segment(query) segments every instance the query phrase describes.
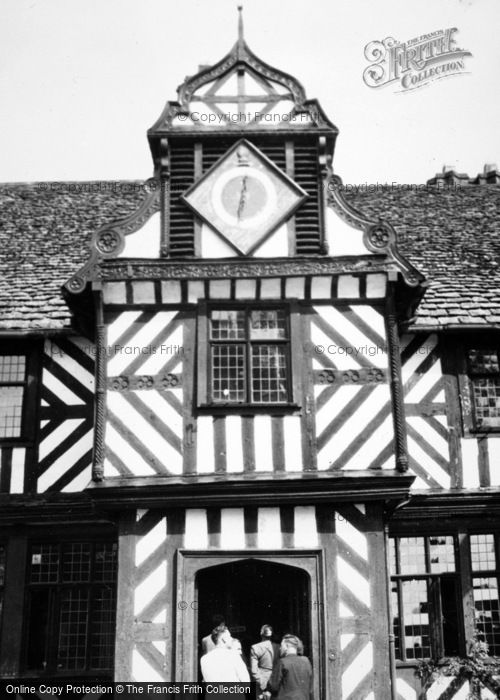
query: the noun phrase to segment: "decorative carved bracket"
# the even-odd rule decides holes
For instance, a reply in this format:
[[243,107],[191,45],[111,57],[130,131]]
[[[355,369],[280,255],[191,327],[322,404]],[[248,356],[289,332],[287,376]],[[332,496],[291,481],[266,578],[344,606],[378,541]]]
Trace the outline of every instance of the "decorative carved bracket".
[[412,287],[416,287],[424,282],[424,276],[401,255],[397,247],[397,238],[396,231],[390,223],[382,219],[375,220],[367,217],[359,212],[346,201],[343,192],[343,183],[340,177],[332,173],[330,166],[325,181],[325,190],[327,194],[327,206],[334,210],[339,217],[349,225],[363,232],[363,243],[369,252],[386,255],[388,260],[394,262],[407,284]]
[[149,219],[155,213],[160,210],[160,199],[161,181],[156,178],[151,178],[145,182],[143,186],[146,193],[144,199],[138,209],[129,216],[106,225],[100,229],[93,235],[90,245],[90,257],[86,264],[65,283],[64,288],[73,294],[81,293],[89,280],[95,280],[99,278],[99,265],[103,260],[117,257],[123,250],[125,246],[125,237],[139,230]]

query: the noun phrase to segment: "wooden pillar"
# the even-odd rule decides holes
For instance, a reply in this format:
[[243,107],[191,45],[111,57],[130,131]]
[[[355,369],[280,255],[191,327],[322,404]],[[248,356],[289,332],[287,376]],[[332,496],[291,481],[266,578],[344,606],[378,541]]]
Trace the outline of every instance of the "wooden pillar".
[[106,405],[106,328],[104,323],[103,306],[103,298],[100,283],[94,283],[94,293],[96,317],[96,359],[95,392],[94,437],[93,459],[92,466],[92,480],[101,482],[104,477],[104,464],[105,448],[104,444]]
[[335,536],[335,520],[336,514],[334,505],[315,506],[319,541],[324,553],[324,569],[321,584],[323,588],[323,601],[311,601],[313,605],[319,605],[323,614],[324,626],[322,660],[325,667],[324,674],[326,686],[323,692],[325,698],[342,698],[341,667],[341,628],[339,620],[339,592],[336,557],[337,552]]
[[386,315],[390,378],[390,387],[391,391],[393,420],[394,426],[396,467],[399,472],[407,472],[409,465],[403,391],[399,337],[397,317],[395,305],[395,284],[390,282],[387,300]]
[[383,520],[383,510],[381,504],[367,504],[367,513],[368,529],[366,533],[368,546],[368,559],[370,574],[370,593],[372,606],[371,625],[371,634],[373,642],[373,658],[374,662],[373,679],[373,686],[374,700],[387,700],[392,697],[391,692],[391,684],[389,638],[389,615],[387,593],[389,582],[387,575],[387,564],[385,542],[385,534]]
[[450,460],[450,488],[463,488],[463,465],[461,445],[461,430],[462,422],[456,360],[456,343],[451,342],[447,339],[440,338],[439,342],[442,349],[441,357],[446,406],[449,427],[448,434],[448,441]]
[[[178,667],[176,661],[184,634],[191,634],[195,640],[195,630],[184,629],[181,620],[186,610],[183,606],[186,602],[191,611],[195,600],[194,585],[189,600],[184,600],[176,589],[176,570],[177,564],[176,560],[178,551],[183,545],[185,526],[185,511],[181,509],[172,509],[167,514],[167,529],[166,548],[167,570],[167,589],[168,593],[166,614],[167,626],[166,632],[167,652],[165,673],[169,681],[174,682],[181,679],[183,669]],[[193,680],[193,677],[186,680]]]
[[134,640],[134,576],[135,554],[135,525],[136,515],[133,511],[122,515],[119,525],[118,542],[118,572],[116,629],[115,646],[115,670],[114,675],[115,681],[124,682],[132,680],[132,655]]
[[464,647],[467,648],[467,644],[472,638],[476,630],[475,607],[473,592],[473,586],[471,556],[470,551],[469,535],[463,532],[458,532],[458,540],[460,563],[460,588],[463,613],[464,633]]

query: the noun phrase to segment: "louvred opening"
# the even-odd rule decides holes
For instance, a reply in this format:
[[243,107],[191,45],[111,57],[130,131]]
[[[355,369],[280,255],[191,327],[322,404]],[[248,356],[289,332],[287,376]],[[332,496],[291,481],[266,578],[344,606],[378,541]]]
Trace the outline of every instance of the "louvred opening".
[[185,204],[181,201],[180,196],[193,184],[195,175],[194,164],[194,146],[193,142],[175,142],[171,145],[170,156],[171,173],[170,178],[170,215],[169,238],[169,257],[185,257],[194,255],[194,225],[193,214]]
[[[320,188],[317,143],[315,139],[297,139],[294,144],[294,172],[288,174],[309,194],[308,198],[295,213],[296,243],[296,254],[301,255],[318,255],[321,251]],[[195,177],[194,142],[175,141],[171,143],[170,160],[171,167],[170,194],[169,256],[175,258],[195,255],[194,230],[194,214],[179,197],[193,184]],[[219,138],[202,143],[201,160],[203,173],[215,164],[241,136],[224,139]],[[285,142],[268,139],[248,139],[279,168],[286,173],[286,155]]]

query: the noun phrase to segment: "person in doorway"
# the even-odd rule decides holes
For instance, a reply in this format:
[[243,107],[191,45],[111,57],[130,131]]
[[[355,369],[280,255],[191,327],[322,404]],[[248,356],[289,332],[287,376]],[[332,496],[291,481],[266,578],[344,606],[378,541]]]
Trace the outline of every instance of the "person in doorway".
[[250,669],[252,678],[257,684],[258,689],[260,692],[259,697],[263,698],[267,697],[264,693],[267,689],[274,665],[278,662],[280,648],[278,644],[272,642],[273,631],[271,626],[267,625],[262,625],[260,632],[261,641],[251,646],[250,655]]
[[200,662],[203,681],[208,682],[249,682],[250,678],[246,667],[239,653],[233,649],[233,640],[227,627],[220,625],[211,634],[214,647],[212,650],[203,655]]
[[277,700],[314,700],[313,693],[313,674],[311,665],[308,658],[297,653],[302,645],[301,639],[290,634],[283,637],[280,648],[281,658],[273,670],[270,683],[271,690],[277,694]]
[[[215,648],[215,646],[212,640],[212,632],[201,639],[202,655],[207,653]],[[217,627],[221,626],[225,627],[225,620],[223,616],[218,614],[214,614],[212,618],[213,628],[214,629]]]
[[[201,642],[202,654],[206,654],[207,653],[215,648],[215,646],[212,640],[213,632],[208,635],[202,638]],[[216,614],[211,618],[214,624],[214,628],[219,626],[226,627],[225,620],[223,616]],[[232,648],[236,651],[242,656],[242,648],[241,643],[237,638],[232,637]]]

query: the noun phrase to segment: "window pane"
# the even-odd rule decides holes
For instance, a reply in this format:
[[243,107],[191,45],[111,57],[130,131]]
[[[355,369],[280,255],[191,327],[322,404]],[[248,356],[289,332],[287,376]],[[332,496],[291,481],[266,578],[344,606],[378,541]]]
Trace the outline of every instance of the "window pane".
[[31,583],[54,583],[58,582],[59,566],[59,549],[57,545],[34,545],[32,549],[31,568]]
[[63,565],[62,580],[65,582],[85,582],[89,581],[90,575],[90,545],[86,543],[72,543],[64,547],[63,556]]
[[410,537],[408,538],[400,538],[400,574],[419,574],[426,573],[424,537]]
[[59,631],[59,642],[57,660],[57,668],[68,669],[85,669],[86,661],[88,607],[88,591],[72,589],[63,591],[61,605]]
[[101,544],[97,544],[95,548],[95,558],[94,579],[97,581],[112,583],[116,580],[117,562],[117,544],[103,543]]
[[475,374],[496,374],[500,373],[500,370],[498,352],[494,349],[490,348],[488,349],[470,349],[468,353],[469,367],[471,372]]
[[478,427],[500,427],[500,376],[498,377],[492,377],[474,378],[472,381],[474,400],[476,422]]
[[286,357],[285,350],[282,346],[270,345],[254,345],[252,348],[252,401],[256,403],[273,403],[286,402],[288,398],[287,384]]
[[444,536],[442,537],[432,537],[429,539],[430,559],[431,573],[451,572],[455,572],[455,560],[454,541],[452,536]]
[[212,345],[212,400],[219,402],[241,402],[245,401],[245,347],[241,345]]
[[211,339],[216,340],[245,340],[245,312],[242,310],[213,310],[211,313]]
[[407,660],[431,657],[430,656],[428,601],[427,584],[426,580],[411,580],[402,582],[403,617],[404,621],[404,643]]
[[0,383],[5,383],[24,382],[26,370],[26,357],[23,355],[0,355]]
[[470,541],[472,568],[473,571],[486,570],[492,570],[496,569],[496,561],[494,537],[493,534],[483,534],[479,535],[470,535]]
[[97,593],[93,601],[93,606],[91,624],[91,648],[90,653],[91,657],[90,664],[92,669],[103,669],[112,668],[113,664],[114,650],[115,614],[115,598],[113,589],[109,587],[102,587]]
[[285,314],[283,310],[274,310],[268,309],[266,310],[256,310],[251,312],[250,333],[251,340],[273,340],[286,338],[286,325]]
[[490,655],[500,655],[500,625],[499,606],[498,583],[496,578],[474,578],[473,590],[475,605],[475,614],[476,624],[488,645]]
[[23,386],[0,386],[0,438],[17,437],[21,436],[21,429],[22,411],[24,388]]

